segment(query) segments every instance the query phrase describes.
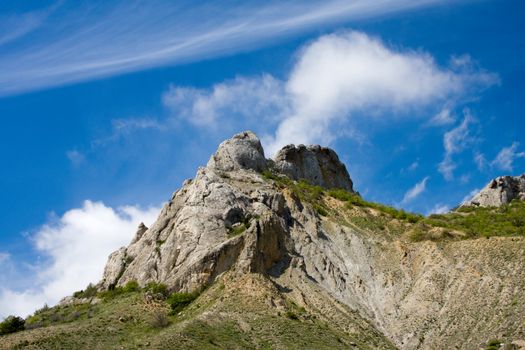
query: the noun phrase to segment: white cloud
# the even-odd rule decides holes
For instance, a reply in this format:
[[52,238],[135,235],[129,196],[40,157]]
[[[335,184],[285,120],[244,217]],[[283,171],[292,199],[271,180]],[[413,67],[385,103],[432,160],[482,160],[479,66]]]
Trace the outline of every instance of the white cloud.
[[37,10],[20,14],[0,15],[0,47],[21,38],[34,31],[43,24],[47,17],[55,11],[59,7],[59,3],[56,3],[43,10]]
[[0,252],[0,264],[4,263],[10,259],[10,254],[5,252]]
[[[87,153],[95,148],[104,146],[112,142],[114,142],[137,131],[151,129],[162,130],[166,128],[164,121],[160,121],[156,119],[148,117],[133,117],[127,118],[113,119],[111,122],[112,126],[112,130],[110,135],[96,139],[91,141],[91,149]],[[85,160],[85,157],[81,160]]]
[[475,139],[471,134],[470,127],[475,121],[468,110],[464,112],[465,115],[463,121],[457,126],[444,134],[443,141],[445,152],[444,159],[438,164],[438,169],[445,179],[451,181],[454,177],[453,173],[457,166],[453,159],[453,155],[461,152],[472,143]]
[[442,214],[446,213],[450,211],[450,207],[448,205],[439,203],[435,205],[434,206],[429,212],[428,210],[427,217],[428,215],[437,214]]
[[[0,35],[0,43],[22,38],[12,50],[0,56],[0,96],[97,78],[153,67],[188,62],[265,46],[283,38],[338,22],[382,16],[446,2],[450,0],[362,0],[346,1],[340,0],[308,1],[289,0],[257,2],[210,1],[201,4],[184,0],[175,2],[154,0],[142,1],[124,1],[120,0],[87,5],[77,2],[74,7],[62,5],[42,22],[36,24],[22,16],[16,16],[14,21],[9,22],[4,36]],[[33,37],[31,32],[38,24],[38,33]]]
[[74,165],[78,165],[84,162],[85,160],[85,155],[79,151],[75,150],[70,150],[66,152],[67,159],[68,158],[73,164]]
[[409,171],[413,171],[417,169],[419,167],[419,163],[417,160],[413,162],[408,168]]
[[516,159],[525,157],[525,152],[518,150],[519,142],[513,142],[511,146],[502,148],[495,158],[491,163],[491,166],[493,166],[500,170],[512,172],[513,170],[513,164]]
[[406,192],[401,203],[405,204],[410,202],[422,194],[426,189],[426,185],[429,179],[428,175],[427,177],[424,178],[424,179],[417,183],[410,189]]
[[451,108],[447,107],[445,107],[429,121],[428,125],[433,126],[441,126],[446,125],[453,124],[456,120],[452,112]]
[[58,302],[61,298],[85,287],[88,283],[97,282],[101,279],[104,266],[110,253],[120,247],[129,243],[139,223],[143,222],[147,225],[153,223],[160,208],[149,208],[145,210],[135,206],[126,206],[114,209],[105,205],[101,202],[93,202],[88,200],[79,208],[69,210],[61,217],[41,227],[32,238],[36,250],[44,257],[44,261],[34,267],[34,275],[27,277],[32,279],[32,287],[22,290],[14,290],[5,285],[0,288],[0,318],[10,314],[26,316],[45,303],[52,304]]
[[131,132],[135,130],[146,129],[162,129],[163,125],[156,120],[151,118],[143,117],[145,118],[136,118],[116,119],[112,120],[112,124],[114,133],[125,134]]
[[478,170],[482,171],[486,168],[487,164],[487,161],[484,155],[485,154],[479,153],[481,152],[476,152],[474,155],[474,162],[475,162],[478,169]]
[[217,84],[210,89],[197,89],[189,87],[183,87],[171,86],[163,95],[162,99],[165,106],[169,108],[175,119],[180,120],[185,120],[196,126],[210,128],[216,127],[219,120],[222,128],[227,118],[243,118],[257,121],[258,124],[263,120],[267,122],[276,121],[287,108],[287,99],[282,82],[266,74],[261,76],[252,78],[238,77],[232,80]]
[[474,89],[488,86],[498,81],[497,76],[478,70],[465,71],[438,67],[431,55],[420,51],[392,49],[378,39],[359,32],[347,32],[323,36],[301,49],[287,81],[281,81],[267,75],[254,78],[239,78],[216,85],[209,89],[197,89],[189,87],[171,87],[163,96],[164,104],[172,109],[177,117],[200,127],[213,127],[220,119],[221,125],[233,115],[247,120],[256,116],[272,115],[273,121],[280,120],[274,133],[266,133],[262,138],[269,155],[273,155],[279,148],[288,143],[317,143],[328,144],[342,133],[334,129],[334,124],[347,122],[354,112],[368,112],[378,117],[395,116],[416,115],[405,112],[431,105],[442,104],[450,106],[451,102]]
[[468,73],[439,68],[430,54],[408,50],[398,50],[387,46],[378,39],[359,32],[351,32],[342,34],[323,36],[303,49],[286,85],[287,91],[291,96],[293,111],[279,126],[270,145],[272,151],[290,141],[303,143],[320,142],[330,142],[334,134],[329,124],[336,119],[345,118],[357,111],[388,111],[390,115],[431,104],[442,103],[447,104],[450,98],[457,98],[475,85],[492,84],[497,78],[484,72]]

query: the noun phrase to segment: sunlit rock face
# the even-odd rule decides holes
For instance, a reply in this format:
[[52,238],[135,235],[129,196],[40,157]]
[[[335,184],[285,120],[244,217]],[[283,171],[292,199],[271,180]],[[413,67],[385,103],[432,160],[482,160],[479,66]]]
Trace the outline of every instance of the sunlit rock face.
[[514,199],[521,200],[525,200],[525,174],[522,175],[513,177],[514,176],[504,176],[498,177],[492,180],[479,192],[471,199],[463,203],[462,206],[479,206],[483,207],[500,206],[509,203]]
[[340,162],[338,155],[331,148],[322,147],[318,145],[308,146],[301,145],[297,146],[293,145],[288,145],[279,151],[275,158],[275,168],[280,172],[295,180],[299,180],[303,179],[312,184],[321,186],[327,188],[341,188],[348,191],[353,192],[353,184],[344,164]]
[[[517,339],[525,338],[523,331],[525,264],[525,239],[521,237],[500,237],[488,239],[414,242],[406,239],[403,230],[408,230],[411,225],[384,216],[371,208],[354,208],[327,196],[323,199],[328,211],[322,216],[313,204],[301,199],[289,188],[280,186],[267,176],[266,171],[296,180],[305,179],[309,182],[327,188],[340,188],[353,191],[352,180],[335,152],[319,146],[285,146],[273,160],[266,160],[258,137],[250,132],[243,132],[222,143],[205,167],[199,169],[194,179],[186,181],[162,209],[156,222],[150,227],[140,226],[128,247],[121,248],[109,257],[100,288],[124,285],[133,279],[143,286],[152,281],[165,283],[171,291],[193,291],[209,285],[223,276],[242,278],[255,275],[266,279],[286,298],[293,296],[298,303],[325,314],[337,315],[345,310],[351,310],[401,349],[472,349],[487,341],[488,337],[499,338],[502,333]],[[495,199],[478,200],[479,205],[498,204],[519,196],[523,191],[523,176],[516,178],[505,177],[488,186]],[[342,328],[350,325],[344,317],[339,323]],[[371,348],[381,348],[372,343]]]

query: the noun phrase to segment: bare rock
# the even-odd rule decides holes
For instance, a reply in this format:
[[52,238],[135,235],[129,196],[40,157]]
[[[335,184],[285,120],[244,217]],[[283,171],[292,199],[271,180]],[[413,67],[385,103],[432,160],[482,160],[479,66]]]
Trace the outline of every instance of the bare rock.
[[275,167],[277,171],[286,175],[295,180],[304,179],[312,184],[321,186],[327,188],[340,188],[353,192],[353,184],[345,166],[339,159],[336,153],[331,148],[322,147],[318,145],[308,146],[301,145],[297,146],[293,145],[288,145],[281,149],[277,154],[275,158]]
[[227,171],[233,171],[241,169],[250,169],[259,172],[264,171],[267,167],[267,162],[264,155],[264,151],[258,137],[252,131],[246,131],[235,135],[231,138],[221,143],[217,151],[210,159],[208,163],[208,168],[212,168],[216,170]]
[[143,235],[147,230],[148,228],[141,222],[138,227],[137,232],[136,232],[134,237],[131,243],[134,243],[138,241]]
[[[280,189],[257,172],[267,166],[260,143],[253,133],[244,132],[223,143],[206,168],[200,168],[193,180],[185,183],[162,209],[155,223],[148,229],[141,228],[130,245],[111,254],[100,286],[105,288],[135,280],[142,286],[152,281],[164,283],[173,291],[193,291],[211,284],[225,273],[241,278],[249,274],[257,275],[270,280],[278,289],[306,306],[334,315],[335,306],[324,301],[331,300],[359,314],[401,349],[472,349],[486,339],[504,332],[513,338],[521,339],[525,299],[522,294],[525,277],[525,239],[521,237],[501,237],[477,240],[406,242],[401,235],[389,235],[348,224],[351,213],[341,213],[344,219],[318,215],[312,204],[297,198],[286,189]],[[316,146],[286,146],[278,155],[275,162],[277,170],[295,179],[303,178],[320,186],[353,189],[351,178],[333,150]],[[516,185],[500,186],[516,192]],[[484,315],[483,322],[469,315]],[[500,190],[497,182],[488,186]]]
[[461,206],[468,206],[495,207],[510,203],[513,199],[525,200],[525,174],[522,175],[513,177],[514,176],[502,176],[492,180],[479,192],[471,199],[463,203]]

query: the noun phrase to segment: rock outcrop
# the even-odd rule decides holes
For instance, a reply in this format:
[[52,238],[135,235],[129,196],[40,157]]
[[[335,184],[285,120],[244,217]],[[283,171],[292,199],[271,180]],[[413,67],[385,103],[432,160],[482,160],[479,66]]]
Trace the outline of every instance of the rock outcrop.
[[[279,152],[273,164],[264,159],[264,151],[254,133],[244,132],[222,143],[205,168],[200,168],[195,178],[186,182],[163,208],[156,222],[149,229],[141,226],[131,244],[110,255],[100,286],[106,288],[135,280],[142,286],[151,281],[162,282],[174,291],[192,291],[209,285],[226,273],[230,276],[258,275],[268,279],[277,289],[311,310],[327,313],[347,307],[355,312],[402,349],[475,349],[490,336],[497,339],[502,334],[525,338],[524,318],[503,315],[525,315],[523,291],[525,278],[525,239],[517,237],[445,242],[410,242],[392,232],[384,225],[357,226],[352,213],[360,212],[369,223],[382,216],[371,209],[356,209],[346,213],[342,204],[333,199],[325,203],[335,215],[322,216],[311,203],[303,201],[289,189],[280,187],[259,173],[267,168],[294,179],[305,179],[312,183],[329,188],[335,187],[353,191],[353,185],[345,167],[332,150],[316,146],[287,146]],[[408,229],[405,222],[393,222],[399,232]]]
[[263,171],[267,169],[267,163],[261,143],[257,136],[253,132],[247,131],[235,135],[231,138],[221,143],[217,151],[210,159],[207,166],[210,169],[222,171],[234,171],[242,169],[250,169],[259,172]]
[[353,184],[343,163],[341,163],[336,153],[331,149],[317,145],[313,146],[307,146],[301,145],[297,146],[289,145],[279,151],[275,158],[275,167],[280,172],[295,180],[299,180],[303,179],[312,184],[328,188],[341,188],[348,191],[353,191]]
[[[286,249],[292,219],[283,194],[262,177],[260,173],[268,168],[268,163],[273,164],[278,171],[295,179],[305,179],[315,184],[329,188],[336,187],[352,191],[352,180],[334,150],[318,146],[285,146],[274,161],[266,161],[260,141],[254,133],[247,131],[238,134],[220,144],[218,150],[210,159],[206,167],[199,169],[195,179],[185,182],[183,186],[163,208],[158,219],[149,229],[141,224],[130,245],[111,254],[102,281],[104,287],[125,283],[130,280],[136,280],[143,285],[150,281],[161,281],[175,289],[192,290],[210,283],[220,274],[235,267],[243,272],[267,272],[283,261],[284,257],[292,248]],[[231,233],[242,230],[247,232],[243,235],[235,236]]]
[[463,203],[462,206],[468,206],[495,207],[510,203],[513,199],[525,200],[525,174],[522,175],[513,177],[514,176],[504,176],[498,177],[492,180],[479,192],[471,199]]

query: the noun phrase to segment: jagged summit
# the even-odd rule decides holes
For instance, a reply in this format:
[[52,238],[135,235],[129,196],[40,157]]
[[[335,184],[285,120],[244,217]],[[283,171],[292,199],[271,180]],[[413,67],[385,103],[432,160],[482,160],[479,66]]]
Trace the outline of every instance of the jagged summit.
[[293,145],[288,145],[281,149],[277,154],[275,158],[275,168],[280,172],[295,180],[305,179],[312,184],[328,188],[341,188],[349,191],[353,191],[353,184],[344,164],[340,162],[338,155],[331,149],[317,145],[307,146],[301,145],[297,146]]
[[498,177],[492,180],[479,192],[472,198],[461,205],[462,206],[479,206],[483,207],[500,206],[503,204],[510,203],[513,199],[525,200],[525,174],[517,176],[504,176]]
[[[122,248],[112,254],[105,269],[102,285],[106,287],[123,284],[130,280],[137,280],[141,285],[151,281],[161,281],[173,289],[192,290],[210,283],[220,274],[235,267],[239,271],[261,272],[265,273],[284,261],[286,256],[294,248],[285,248],[293,224],[289,215],[297,207],[293,198],[287,198],[264,179],[261,173],[268,169],[297,180],[302,179],[327,188],[342,188],[352,192],[352,182],[346,168],[333,150],[319,146],[290,145],[283,148],[274,160],[266,160],[259,138],[252,132],[246,130],[221,143],[216,152],[210,159],[206,167],[199,169],[195,179],[185,182],[183,186],[163,208],[156,222],[149,229],[141,225],[128,248]],[[245,235],[231,237],[232,229],[246,231]]]
[[[413,241],[408,238],[426,228],[441,238],[440,230],[401,220],[371,207],[352,205],[355,194],[342,191],[320,192],[319,188],[291,181],[301,179],[326,188],[342,188],[352,193],[353,186],[350,176],[334,151],[320,146],[285,146],[273,160],[267,160],[257,135],[247,131],[236,135],[221,144],[206,166],[199,169],[194,179],[186,181],[162,209],[156,222],[148,228],[141,224],[130,244],[111,254],[99,285],[101,289],[124,285],[133,280],[142,286],[150,282],[161,282],[174,292],[191,292],[207,286],[218,289],[216,281],[227,284],[258,279],[271,286],[272,293],[242,284],[250,290],[245,305],[252,303],[251,294],[262,297],[265,310],[277,318],[287,304],[301,307],[353,337],[362,334],[384,335],[388,340],[361,338],[360,348],[389,349],[437,349],[446,348],[471,349],[493,337],[525,338],[522,316],[525,312],[525,300],[522,292],[525,279],[525,256],[522,251],[525,241],[523,237],[499,237],[475,240]],[[222,322],[239,318],[242,313],[224,315],[211,307],[210,312]],[[221,305],[224,295],[220,295],[212,305]],[[202,321],[207,323],[211,316],[202,313]],[[483,315],[482,321],[466,315]],[[309,191],[306,196],[297,191],[305,188]]]
[[210,159],[207,165],[208,168],[223,171],[234,171],[242,169],[250,169],[259,172],[261,172],[267,169],[267,161],[265,158],[263,148],[259,139],[252,131],[246,131],[235,135],[231,138],[221,143],[216,152]]
[[207,165],[209,169],[228,172],[243,169],[261,172],[270,168],[275,171],[289,177],[294,180],[305,180],[312,184],[327,188],[340,188],[353,192],[353,184],[344,164],[340,162],[339,158],[334,150],[318,145],[300,145],[296,146],[292,144],[283,147],[277,154],[274,160],[265,159],[264,150],[258,137],[252,131],[246,131],[235,135],[231,138],[221,143],[217,151],[210,159]]

